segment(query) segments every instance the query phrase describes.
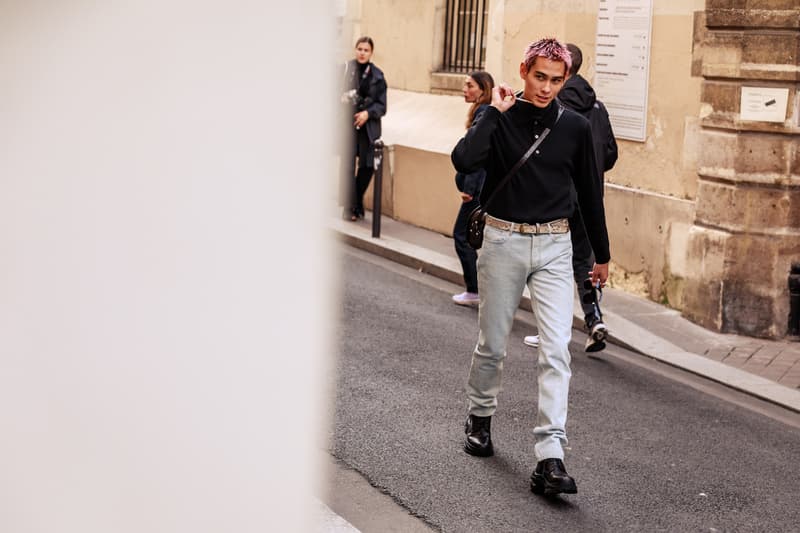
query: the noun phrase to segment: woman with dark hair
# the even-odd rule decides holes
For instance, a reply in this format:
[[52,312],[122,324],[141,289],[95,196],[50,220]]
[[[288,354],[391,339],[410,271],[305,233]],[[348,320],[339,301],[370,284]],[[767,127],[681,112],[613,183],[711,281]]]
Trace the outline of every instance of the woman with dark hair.
[[[386,82],[382,71],[371,62],[374,46],[373,40],[365,35],[356,41],[356,57],[345,64],[343,103],[348,106],[348,125],[349,137],[345,139],[345,151],[342,158],[342,196],[341,201],[344,206],[344,217],[354,221],[364,216],[363,197],[374,172],[373,144],[381,135],[381,118],[386,112]],[[358,162],[356,173],[356,158]]]
[[[453,231],[455,249],[461,263],[466,287],[466,291],[451,297],[457,305],[477,306],[479,302],[477,276],[477,252],[470,247],[467,241],[467,230],[468,216],[479,204],[479,197],[485,177],[485,171],[481,170],[470,174],[457,173],[455,179],[462,201],[455,223]],[[478,119],[491,102],[492,92],[494,81],[491,75],[484,71],[474,71],[466,78],[462,90],[465,102],[472,104],[467,115],[466,127],[470,128]]]

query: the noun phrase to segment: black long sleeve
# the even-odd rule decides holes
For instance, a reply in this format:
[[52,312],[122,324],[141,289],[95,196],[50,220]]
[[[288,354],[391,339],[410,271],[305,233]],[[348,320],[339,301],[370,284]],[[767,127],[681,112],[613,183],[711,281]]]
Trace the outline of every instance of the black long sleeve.
[[[555,102],[543,110],[529,103],[518,100],[514,106],[504,113],[491,106],[457,144],[450,156],[457,171],[468,173],[485,167],[487,174],[480,200],[490,215],[508,221],[533,224],[571,217],[575,209],[573,190],[576,192],[588,235],[598,263],[607,263],[610,259],[610,255],[600,181],[595,164],[591,132],[588,121],[577,113],[566,109],[557,124],[558,108]],[[486,204],[498,184],[533,143],[546,127],[552,130],[537,150],[509,182]]]

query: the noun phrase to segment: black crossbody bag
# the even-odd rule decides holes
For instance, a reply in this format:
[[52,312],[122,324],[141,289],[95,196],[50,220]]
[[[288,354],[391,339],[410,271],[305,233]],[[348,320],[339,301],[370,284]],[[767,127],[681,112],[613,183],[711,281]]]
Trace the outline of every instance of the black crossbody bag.
[[[485,205],[476,207],[469,215],[468,219],[467,234],[467,242],[473,249],[477,250],[482,247],[483,237],[485,225],[486,209],[499,190],[504,186],[522,166],[548,135],[551,130],[547,127],[539,137],[512,168],[498,185],[487,200]],[[559,106],[558,114],[555,123],[561,118],[564,108]]]

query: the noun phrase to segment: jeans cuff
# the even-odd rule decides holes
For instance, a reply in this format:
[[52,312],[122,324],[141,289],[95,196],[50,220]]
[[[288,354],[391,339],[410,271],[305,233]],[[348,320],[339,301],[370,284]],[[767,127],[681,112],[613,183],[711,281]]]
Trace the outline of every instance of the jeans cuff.
[[536,443],[534,449],[537,462],[546,459],[554,458],[564,460],[564,452],[560,443],[551,439],[548,439],[549,442],[544,442]]

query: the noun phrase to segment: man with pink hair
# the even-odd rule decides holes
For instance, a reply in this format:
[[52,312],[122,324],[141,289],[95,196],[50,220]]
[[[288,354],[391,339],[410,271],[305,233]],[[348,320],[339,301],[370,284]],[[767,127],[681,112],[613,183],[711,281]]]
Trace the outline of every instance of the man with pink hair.
[[507,341],[524,286],[528,284],[540,334],[537,421],[534,431],[537,464],[531,476],[531,489],[538,494],[577,493],[577,486],[563,464],[570,374],[569,343],[571,339],[573,296],[572,246],[568,220],[576,210],[574,189],[596,260],[591,272],[592,283],[603,285],[607,281],[610,255],[600,181],[597,175],[590,127],[586,118],[561,106],[555,98],[566,80],[572,59],[565,45],[552,37],[533,42],[526,48],[519,72],[525,88],[517,95],[505,83],[494,87],[491,105],[460,141],[451,153],[454,166],[459,172],[471,172],[484,167],[487,174],[480,200],[486,212],[483,247],[478,259],[479,307],[479,333],[467,382],[468,412],[464,450],[473,456],[486,457],[495,453],[490,433],[491,419],[496,410]]

